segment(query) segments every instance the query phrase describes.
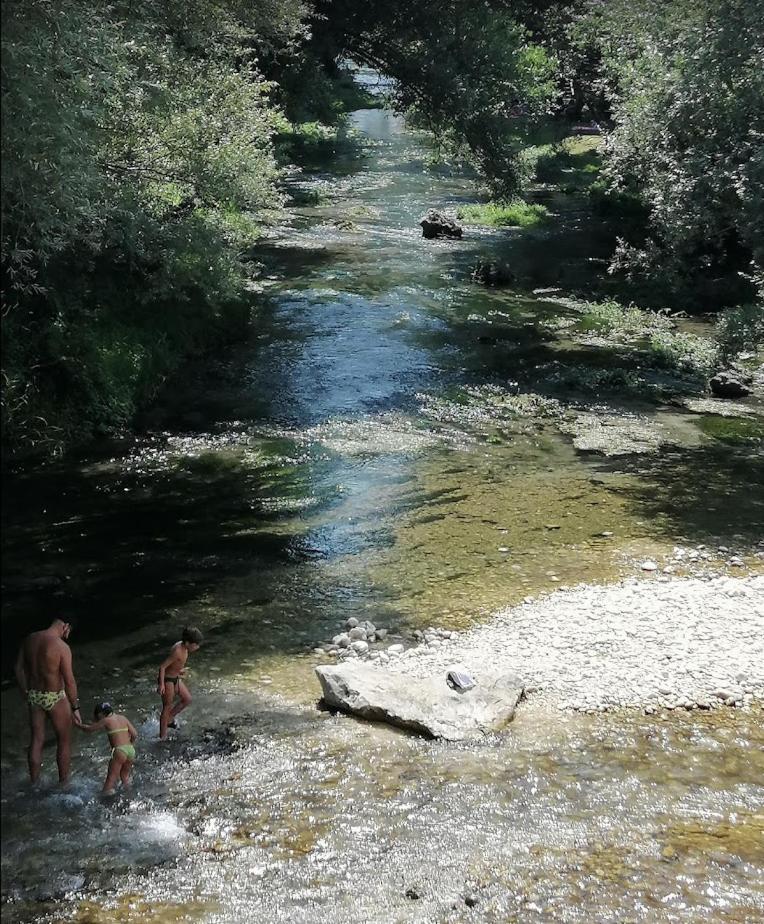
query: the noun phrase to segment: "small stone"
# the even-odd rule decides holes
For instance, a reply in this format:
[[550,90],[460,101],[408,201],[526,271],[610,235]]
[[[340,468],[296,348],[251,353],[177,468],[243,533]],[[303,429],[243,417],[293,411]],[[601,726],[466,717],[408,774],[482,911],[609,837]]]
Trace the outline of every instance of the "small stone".
[[505,554],[510,552],[509,548],[505,546],[502,546],[498,548],[498,552],[503,553]]
[[393,656],[402,654],[404,651],[404,646],[401,644],[394,644],[389,646],[387,650],[388,654]]
[[352,642],[350,648],[358,654],[363,654],[369,651],[369,645],[365,640],[359,639]]
[[347,629],[351,629],[357,627],[359,624],[359,620],[354,617],[349,617],[346,622],[345,625]]
[[644,560],[640,566],[642,570],[648,572],[652,572],[656,571],[658,566],[654,561],[650,560]]
[[374,633],[376,640],[380,641],[384,640],[387,636],[389,630],[382,628],[376,629]]
[[416,886],[412,886],[407,889],[405,893],[405,897],[411,900],[416,900],[420,899],[421,895],[419,890]]
[[464,897],[464,901],[467,906],[471,908],[476,906],[478,904],[478,900],[476,896],[472,894],[469,894]]
[[350,629],[349,636],[351,640],[365,640],[367,634],[365,629],[361,626],[357,626]]

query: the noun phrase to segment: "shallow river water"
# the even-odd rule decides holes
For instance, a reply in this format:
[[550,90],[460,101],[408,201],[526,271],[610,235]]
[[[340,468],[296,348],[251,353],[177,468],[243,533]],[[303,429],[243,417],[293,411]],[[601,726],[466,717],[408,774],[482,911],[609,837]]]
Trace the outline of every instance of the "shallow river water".
[[[594,411],[659,428],[664,444],[659,452],[609,456],[577,449],[563,423],[582,410],[584,398],[559,390],[560,365],[603,368],[625,358],[565,336],[577,317],[561,300],[568,275],[587,256],[607,256],[608,234],[595,226],[581,244],[585,210],[567,209],[552,230],[529,235],[472,228],[461,242],[424,242],[416,223],[429,205],[454,207],[475,197],[468,178],[429,167],[426,143],[388,111],[370,110],[352,117],[369,144],[330,170],[294,176],[292,216],[254,254],[265,268],[250,339],[184,377],[147,416],[142,435],[7,477],[5,512],[5,665],[19,636],[53,612],[81,618],[72,642],[83,702],[110,698],[141,731],[134,794],[105,805],[96,798],[108,755],[103,741],[76,737],[73,784],[65,793],[53,788],[51,748],[46,749],[45,786],[30,794],[24,777],[24,711],[8,681],[2,695],[3,920],[107,922],[764,921],[764,735],[760,708],[651,716],[630,713],[592,716],[548,712],[530,696],[507,733],[472,746],[439,744],[318,711],[313,649],[357,615],[404,637],[430,624],[458,630],[525,596],[581,581],[606,582],[638,573],[641,559],[667,560],[676,546],[705,549],[687,569],[727,570],[720,544],[760,570],[764,488],[760,443],[721,444],[703,430],[704,416],[675,406],[587,398]],[[156,666],[184,623],[202,627],[207,642],[191,659],[188,681],[196,699],[173,740],[157,743]],[[478,256],[505,257],[521,268],[521,285],[490,291],[469,281]]]

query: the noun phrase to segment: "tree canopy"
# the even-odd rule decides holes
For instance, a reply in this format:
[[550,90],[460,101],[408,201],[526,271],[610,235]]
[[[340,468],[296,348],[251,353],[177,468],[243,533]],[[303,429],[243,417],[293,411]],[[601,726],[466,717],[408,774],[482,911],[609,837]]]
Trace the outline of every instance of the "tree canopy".
[[497,197],[508,200],[522,192],[528,169],[523,154],[540,123],[564,125],[584,116],[599,119],[607,134],[605,170],[612,192],[626,190],[641,201],[647,219],[641,237],[620,245],[613,268],[660,278],[668,288],[703,274],[743,273],[760,283],[764,256],[764,0],[611,0],[492,0],[470,5],[452,0],[393,0],[384,6],[356,0],[142,0],[27,0],[2,6],[2,269],[4,286],[3,421],[5,437],[16,443],[59,442],[123,423],[181,358],[246,314],[247,250],[282,205],[281,168],[290,148],[279,143],[299,122],[330,123],[343,119],[338,77],[346,58],[371,65],[394,79],[394,103],[474,165]]

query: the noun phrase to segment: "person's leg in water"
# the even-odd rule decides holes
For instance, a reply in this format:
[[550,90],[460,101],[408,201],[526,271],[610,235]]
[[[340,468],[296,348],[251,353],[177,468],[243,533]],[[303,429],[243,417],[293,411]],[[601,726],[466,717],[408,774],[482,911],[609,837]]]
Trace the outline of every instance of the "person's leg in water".
[[45,712],[41,707],[29,705],[30,733],[30,743],[28,749],[28,769],[31,782],[36,783],[40,776],[46,723]]
[[54,728],[57,740],[57,760],[60,785],[68,782],[70,771],[71,734],[72,730],[72,713],[68,699],[61,699],[48,713]]
[[172,709],[172,719],[174,720],[176,716],[190,705],[192,701],[192,696],[184,682],[179,679],[177,684],[179,700]]
[[124,754],[116,750],[113,750],[107,773],[106,779],[102,791],[102,795],[113,795],[117,783],[120,779],[123,766],[130,763]]
[[160,716],[160,730],[159,735],[160,739],[166,738],[168,729],[174,716],[173,703],[175,698],[176,688],[180,682],[165,682],[162,698],[162,708]]
[[131,783],[130,776],[133,764],[132,760],[125,759],[122,764],[119,775],[124,789],[131,789]]

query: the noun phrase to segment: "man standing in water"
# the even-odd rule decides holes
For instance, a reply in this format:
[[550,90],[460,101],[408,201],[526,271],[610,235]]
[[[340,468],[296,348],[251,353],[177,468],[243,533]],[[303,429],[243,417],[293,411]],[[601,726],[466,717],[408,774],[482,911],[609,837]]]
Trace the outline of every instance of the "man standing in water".
[[16,662],[15,671],[18,684],[28,704],[31,736],[28,752],[29,775],[33,783],[37,781],[40,774],[47,716],[53,726],[57,740],[57,758],[59,781],[62,785],[68,781],[70,770],[70,748],[72,723],[81,724],[76,681],[73,674],[71,650],[66,642],[72,629],[72,624],[56,617],[47,629],[30,634],[23,643]]

